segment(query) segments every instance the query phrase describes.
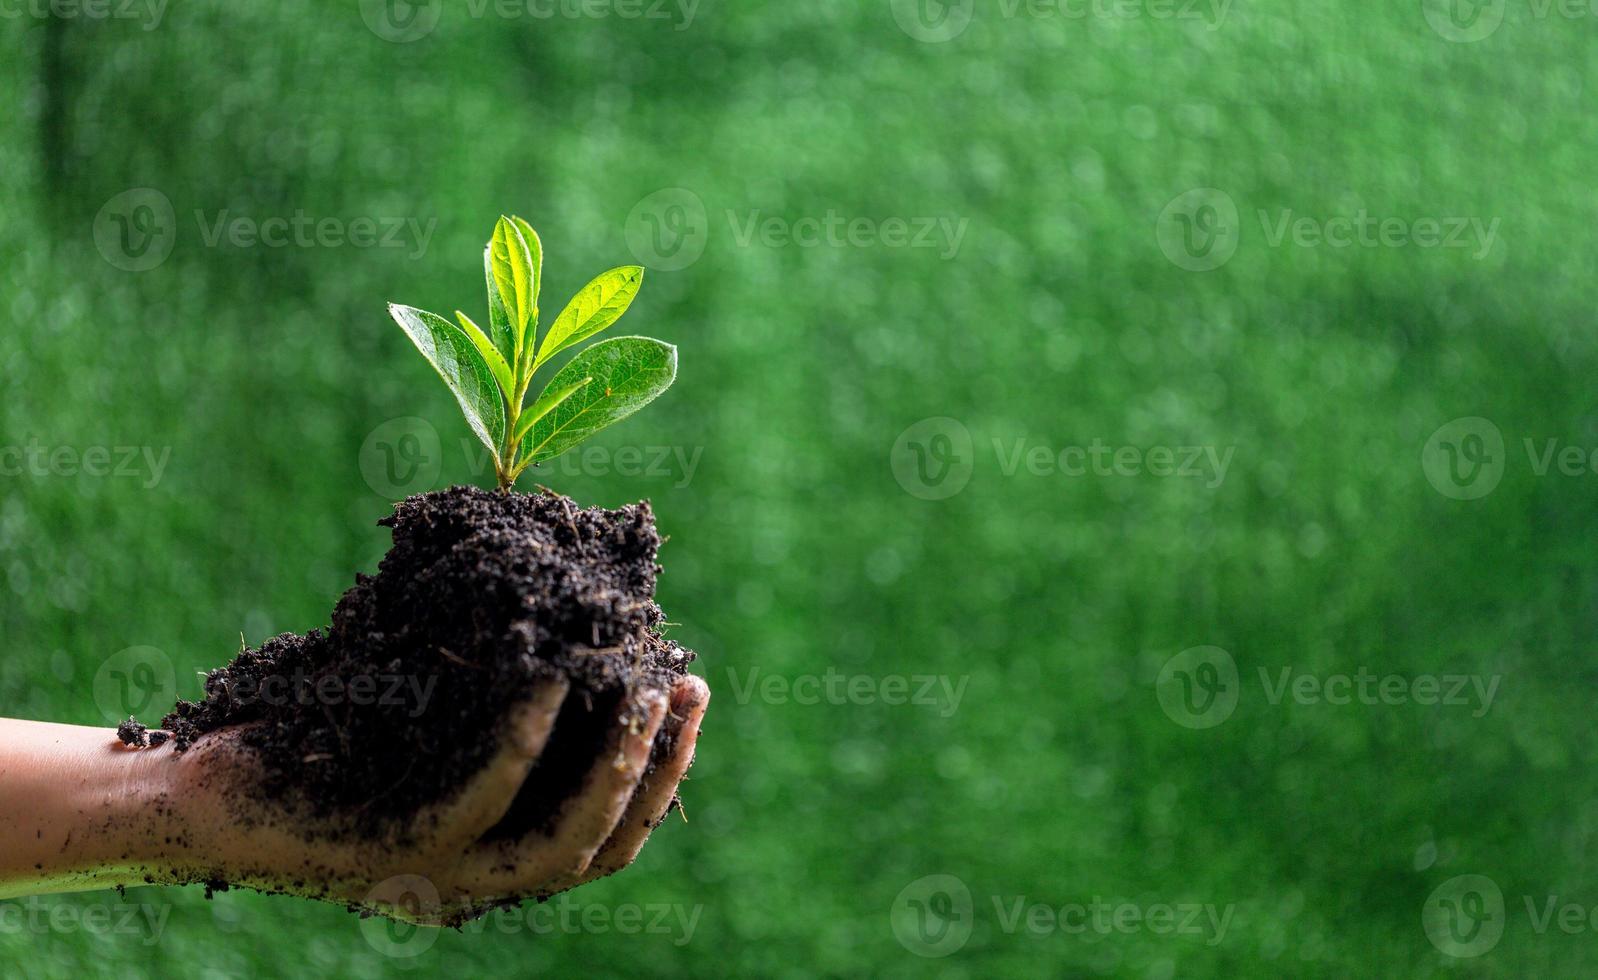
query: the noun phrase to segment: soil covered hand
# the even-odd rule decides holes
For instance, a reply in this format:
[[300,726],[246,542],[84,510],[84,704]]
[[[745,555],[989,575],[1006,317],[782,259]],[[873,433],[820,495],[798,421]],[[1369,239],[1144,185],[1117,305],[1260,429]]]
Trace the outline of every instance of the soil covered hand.
[[359,574],[332,611],[328,628],[272,637],[204,676],[199,701],[178,700],[153,739],[130,720],[118,733],[136,752],[110,741],[104,730],[0,721],[0,897],[117,884],[192,882],[306,896],[424,923],[451,924],[518,898],[547,896],[626,866],[670,807],[693,752],[709,691],[687,671],[695,655],[665,635],[666,616],[654,599],[661,539],[647,501],[612,510],[585,507],[550,491],[523,495],[455,487],[402,500],[384,522],[394,541],[374,575]]
[[555,677],[503,719],[497,752],[455,798],[420,811],[406,824],[379,838],[352,837],[338,820],[307,821],[291,807],[258,804],[248,796],[256,762],[233,730],[207,736],[182,755],[155,762],[172,767],[180,794],[173,804],[193,839],[210,845],[202,851],[169,854],[174,875],[334,901],[423,924],[453,925],[500,904],[528,897],[546,897],[627,866],[672,806],[678,785],[690,764],[709,692],[701,680],[688,675],[667,693],[653,692],[623,701],[578,793],[564,803],[550,828],[508,836],[499,829],[549,743],[570,685]]
[[88,766],[63,803],[0,813],[0,825],[18,852],[0,855],[0,895],[119,885],[204,882],[213,890],[241,887],[324,900],[421,924],[453,925],[520,898],[544,898],[627,866],[671,808],[692,757],[709,692],[700,679],[686,675],[668,692],[651,691],[623,700],[578,792],[566,800],[548,827],[507,834],[506,818],[552,740],[563,701],[572,694],[565,678],[553,678],[503,717],[495,753],[453,798],[423,809],[383,834],[355,833],[353,821],[310,817],[290,799],[268,803],[251,789],[260,781],[260,760],[236,728],[211,732],[180,755],[167,744],[132,752],[115,744],[104,730],[24,723],[23,756],[7,773],[30,773],[39,794],[62,763]]

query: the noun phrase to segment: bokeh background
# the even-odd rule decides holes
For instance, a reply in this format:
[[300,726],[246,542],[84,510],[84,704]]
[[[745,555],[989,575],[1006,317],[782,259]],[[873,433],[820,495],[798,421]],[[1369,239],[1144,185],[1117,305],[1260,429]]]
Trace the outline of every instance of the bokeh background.
[[[1591,288],[1594,12],[1521,0],[1435,4],[816,2],[179,2],[50,7],[6,4],[0,42],[0,462],[0,709],[12,716],[102,725],[128,698],[147,722],[245,641],[325,624],[333,600],[386,549],[380,518],[396,496],[457,482],[491,483],[451,398],[384,313],[386,300],[483,316],[480,248],[501,211],[529,217],[546,244],[545,310],[615,264],[652,267],[623,328],[680,344],[679,382],[654,406],[532,477],[592,505],[650,498],[668,535],[660,599],[716,693],[686,806],[627,873],[572,893],[578,926],[514,917],[427,939],[365,930],[342,908],[258,896],[147,889],[4,904],[0,956],[10,976],[602,974],[919,976],[1578,975],[1598,965],[1592,641],[1598,624],[1598,407]],[[160,929],[48,925],[50,910],[133,906],[162,915]],[[1133,449],[1120,469],[1064,471],[1060,452],[1096,444]],[[1328,700],[1361,671],[1398,678],[1394,703]],[[1132,908],[1127,928],[1069,928],[1091,902]],[[311,236],[267,246],[249,233],[299,215]],[[1203,449],[1197,475],[1163,474],[1161,450]],[[1420,692],[1457,675],[1467,704],[1429,704]],[[1224,916],[1226,928],[1187,923],[1189,906]],[[1284,675],[1312,692],[1274,696]]]

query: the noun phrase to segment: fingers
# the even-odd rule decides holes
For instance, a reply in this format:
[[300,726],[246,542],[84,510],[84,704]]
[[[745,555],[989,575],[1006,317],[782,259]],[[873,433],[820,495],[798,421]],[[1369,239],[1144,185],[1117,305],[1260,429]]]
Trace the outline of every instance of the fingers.
[[641,782],[613,835],[601,848],[586,872],[571,883],[571,887],[611,874],[631,864],[654,829],[663,822],[676,795],[677,788],[693,761],[697,739],[710,696],[708,686],[698,676],[688,675],[679,679],[672,692],[670,710],[664,737],[670,740],[669,752]]
[[603,843],[612,835],[648,761],[651,745],[664,720],[668,707],[665,695],[653,691],[637,700],[625,702],[617,712],[616,724],[604,750],[600,752],[579,793],[567,802],[551,836],[531,833],[516,841],[486,846],[481,856],[486,873],[496,890],[549,893],[549,884],[584,872]]
[[587,868],[595,853],[612,834],[648,763],[652,743],[664,721],[668,705],[666,697],[657,691],[646,697],[641,718],[635,711],[619,726],[611,743],[598,759],[578,797],[569,803],[557,826],[555,838],[557,848],[572,856],[558,871],[578,874]]
[[471,779],[458,797],[443,807],[437,816],[440,838],[453,845],[465,847],[476,841],[503,818],[515,799],[533,763],[537,760],[549,738],[570,685],[566,677],[556,677],[542,683],[533,696],[512,708],[504,720],[497,751],[482,771]]

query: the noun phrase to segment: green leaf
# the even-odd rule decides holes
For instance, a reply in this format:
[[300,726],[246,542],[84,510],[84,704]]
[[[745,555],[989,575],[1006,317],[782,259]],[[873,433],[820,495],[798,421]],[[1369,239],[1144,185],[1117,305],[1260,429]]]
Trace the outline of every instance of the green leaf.
[[530,302],[531,312],[530,325],[536,327],[539,313],[538,301],[541,289],[541,271],[543,256],[541,240],[530,224],[520,217],[512,216],[512,220],[528,246],[531,263],[531,298]]
[[533,425],[577,391],[592,381],[592,377],[586,377],[558,389],[551,385],[546,387],[534,404],[522,415],[512,439],[513,443],[519,443],[526,435]]
[[456,316],[466,334],[483,357],[487,365],[504,393],[507,403],[514,397],[514,380],[509,365],[490,339],[482,331],[464,312],[457,310]]
[[455,396],[473,431],[497,456],[504,436],[505,420],[503,402],[492,372],[472,341],[461,328],[434,314],[407,306],[389,304],[390,314],[442,378]]
[[534,365],[534,370],[563,350],[601,331],[612,324],[626,311],[639,290],[644,272],[641,266],[625,266],[604,273],[594,279],[574,297],[548,330]]
[[519,352],[532,309],[532,260],[529,247],[514,223],[507,217],[500,217],[491,242],[491,270],[501,300],[507,312]]
[[584,350],[555,374],[546,390],[558,392],[584,378],[593,379],[539,420],[522,440],[520,457],[528,464],[557,456],[596,432],[633,414],[668,388],[676,377],[677,347],[650,338],[624,337],[600,342]]
[[507,361],[515,357],[515,340],[510,323],[510,319],[498,290],[493,272],[492,257],[492,244],[484,248],[484,265],[489,304],[490,328],[490,335],[496,347]]

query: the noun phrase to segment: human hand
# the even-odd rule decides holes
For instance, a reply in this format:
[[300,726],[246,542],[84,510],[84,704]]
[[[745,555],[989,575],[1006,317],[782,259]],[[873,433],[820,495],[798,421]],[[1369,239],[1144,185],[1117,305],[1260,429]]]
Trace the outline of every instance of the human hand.
[[[334,902],[420,924],[453,926],[502,902],[552,895],[630,865],[651,832],[665,817],[691,761],[710,692],[700,679],[685,675],[668,694],[652,693],[624,702],[580,792],[565,802],[550,833],[530,831],[512,840],[484,840],[510,808],[528,773],[547,745],[569,685],[563,678],[549,682],[502,719],[497,754],[455,797],[427,809],[379,839],[352,837],[334,825],[309,821],[291,806],[264,803],[251,793],[260,765],[235,728],[213,732],[179,755],[169,745],[133,752],[103,744],[88,746],[80,733],[95,732],[98,742],[110,741],[104,730],[36,725],[51,734],[38,744],[81,755],[106,779],[85,779],[81,806],[64,807],[86,816],[75,848],[69,831],[58,852],[47,845],[44,822],[57,837],[57,821],[41,810],[35,834],[29,836],[30,817],[0,810],[0,829],[38,842],[9,857],[0,852],[0,895],[122,884],[207,882],[211,887],[246,887]],[[27,874],[26,861],[35,855],[52,859],[35,870]]]

